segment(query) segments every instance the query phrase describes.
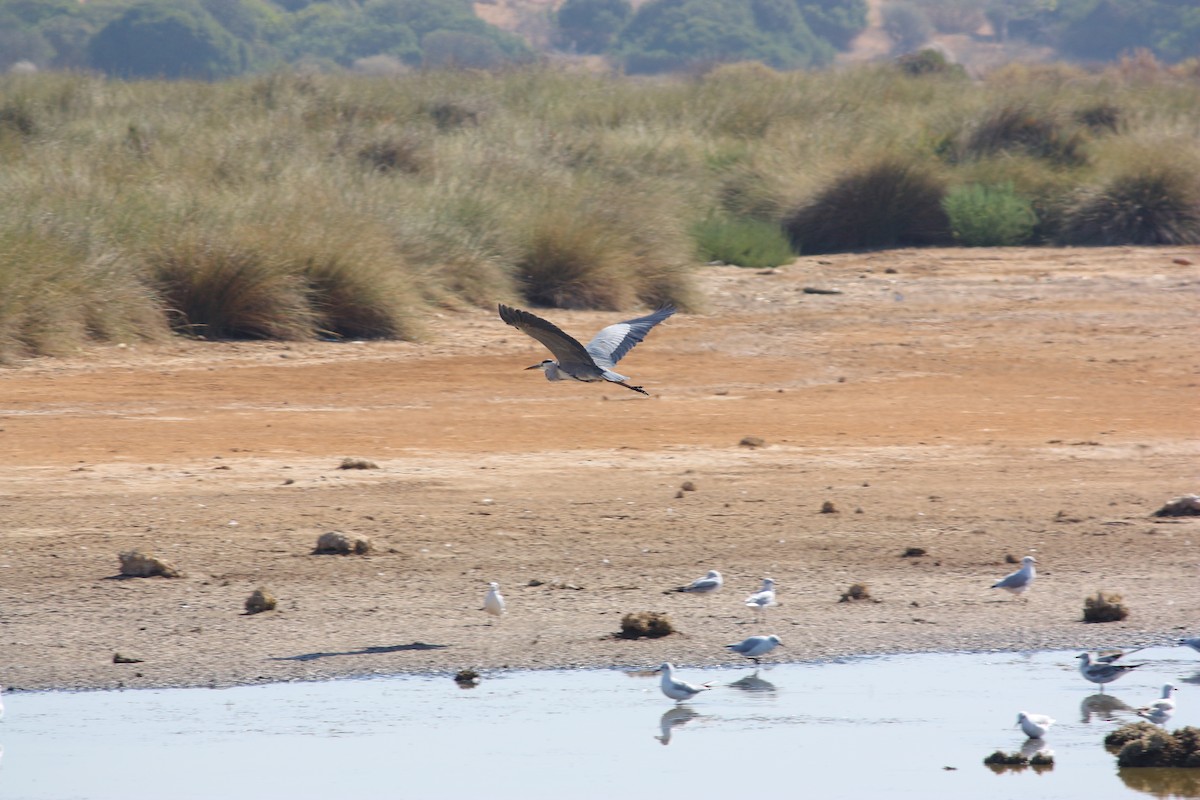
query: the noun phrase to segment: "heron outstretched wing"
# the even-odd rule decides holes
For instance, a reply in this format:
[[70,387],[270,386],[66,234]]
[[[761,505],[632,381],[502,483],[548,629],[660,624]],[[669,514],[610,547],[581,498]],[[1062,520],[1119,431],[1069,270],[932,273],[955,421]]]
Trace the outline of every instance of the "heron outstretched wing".
[[568,368],[574,364],[590,367],[594,366],[592,357],[582,344],[551,323],[531,313],[499,304],[498,308],[501,319],[543,344],[553,355],[560,365]]
[[645,337],[652,328],[674,314],[676,310],[673,305],[666,305],[652,313],[642,317],[610,325],[602,329],[586,346],[586,350],[598,366],[605,368],[611,368],[630,350]]

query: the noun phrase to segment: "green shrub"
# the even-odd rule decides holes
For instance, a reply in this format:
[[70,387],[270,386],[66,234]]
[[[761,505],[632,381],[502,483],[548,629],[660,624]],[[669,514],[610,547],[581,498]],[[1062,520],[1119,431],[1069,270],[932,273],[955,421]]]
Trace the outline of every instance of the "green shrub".
[[795,259],[788,241],[777,224],[763,220],[750,218],[731,218],[713,215],[707,218],[696,225],[693,231],[700,259],[704,261],[719,261],[745,267],[771,267],[791,262]]
[[1163,244],[1200,244],[1200,178],[1183,164],[1169,162],[1164,155],[1158,163],[1133,164],[1097,187],[1083,190],[1066,210],[1061,225],[1060,238],[1065,244],[1084,245]]
[[966,77],[966,70],[961,65],[950,62],[941,51],[931,48],[926,48],[921,50],[903,55],[896,59],[896,65],[902,73],[913,76],[931,75],[952,75],[956,77]]
[[947,214],[954,237],[959,244],[969,247],[1014,246],[1028,243],[1031,239],[1038,221],[1030,201],[1016,194],[1011,184],[992,185],[970,184],[950,189],[942,202]]
[[927,168],[914,162],[887,157],[862,168],[853,170],[837,178],[808,202],[802,205],[784,219],[783,228],[794,250],[806,254],[901,246],[924,246],[950,244],[953,240],[949,220],[942,206],[945,189],[942,179]]

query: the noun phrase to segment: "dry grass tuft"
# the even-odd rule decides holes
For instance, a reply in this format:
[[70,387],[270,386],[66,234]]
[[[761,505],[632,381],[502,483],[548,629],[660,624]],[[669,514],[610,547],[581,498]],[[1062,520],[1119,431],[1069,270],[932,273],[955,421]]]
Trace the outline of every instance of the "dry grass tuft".
[[615,636],[625,639],[658,638],[673,634],[675,630],[667,614],[658,612],[644,611],[633,613],[626,613],[621,620],[621,631]]
[[268,591],[262,588],[257,588],[246,600],[244,605],[246,614],[251,615],[267,611],[275,610],[277,606],[277,599]]
[[366,470],[379,468],[377,464],[368,460],[359,458],[345,457],[339,464],[338,469],[345,470]]
[[150,577],[159,576],[167,578],[175,578],[182,577],[182,573],[172,564],[155,556],[151,553],[135,550],[119,553],[120,569],[120,575],[130,577]]
[[841,596],[839,602],[847,602],[872,599],[868,588],[865,584],[859,583],[853,583]]
[[320,535],[312,554],[328,554],[347,555],[351,554],[364,555],[370,553],[372,548],[368,537],[355,534],[347,534],[337,531],[330,531]]
[[1099,590],[1095,596],[1086,598],[1083,614],[1084,621],[1099,623],[1125,620],[1129,613],[1128,608],[1124,605],[1122,596],[1118,594],[1106,594]]

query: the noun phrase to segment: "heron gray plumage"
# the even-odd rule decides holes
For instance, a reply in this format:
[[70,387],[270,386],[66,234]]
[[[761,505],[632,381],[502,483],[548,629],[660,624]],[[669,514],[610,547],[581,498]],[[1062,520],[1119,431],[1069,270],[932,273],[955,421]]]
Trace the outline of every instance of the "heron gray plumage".
[[651,329],[675,313],[676,309],[670,305],[663,306],[649,315],[613,324],[604,328],[585,346],[553,324],[529,312],[499,304],[498,309],[501,319],[544,345],[555,356],[526,369],[543,369],[548,381],[556,381],[570,379],[585,382],[609,381],[648,396],[643,387],[627,384],[628,377],[614,371],[616,363],[638,343],[642,341]]

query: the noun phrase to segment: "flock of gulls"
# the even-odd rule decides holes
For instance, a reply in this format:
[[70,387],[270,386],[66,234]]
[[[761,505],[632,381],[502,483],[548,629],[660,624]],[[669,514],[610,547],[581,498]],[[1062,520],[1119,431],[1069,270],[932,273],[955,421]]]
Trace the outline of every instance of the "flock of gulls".
[[[648,334],[651,329],[675,313],[673,306],[665,306],[648,315],[610,325],[604,328],[585,346],[553,324],[527,311],[498,305],[500,319],[543,344],[554,357],[527,368],[542,370],[549,381],[611,382],[645,395],[644,387],[629,385],[627,377],[614,371],[616,363]],[[1102,687],[1145,664],[1117,664],[1119,659],[1135,651],[1116,651],[1079,654],[1079,671],[1086,680]],[[714,687],[710,684],[693,684],[675,677],[675,666],[668,662],[659,666],[661,693],[678,704]],[[1019,569],[995,582],[992,587],[1020,596],[1028,591],[1036,578],[1036,558],[1030,555],[1023,558]],[[1165,724],[1174,712],[1176,687],[1169,683],[1163,686],[1161,698],[1135,710],[1138,715],[1156,724]],[[753,636],[725,647],[759,664],[759,659],[783,644],[774,634]],[[760,589],[746,598],[745,604],[754,610],[758,621],[765,621],[766,608],[776,605],[775,580],[764,578]],[[1031,740],[1041,740],[1055,720],[1045,715],[1020,711],[1016,722]],[[720,571],[711,570],[703,577],[672,591],[707,595],[721,589],[723,581]],[[482,609],[496,616],[504,614],[504,602],[497,583],[491,583]],[[1200,653],[1200,638],[1178,640]]]

